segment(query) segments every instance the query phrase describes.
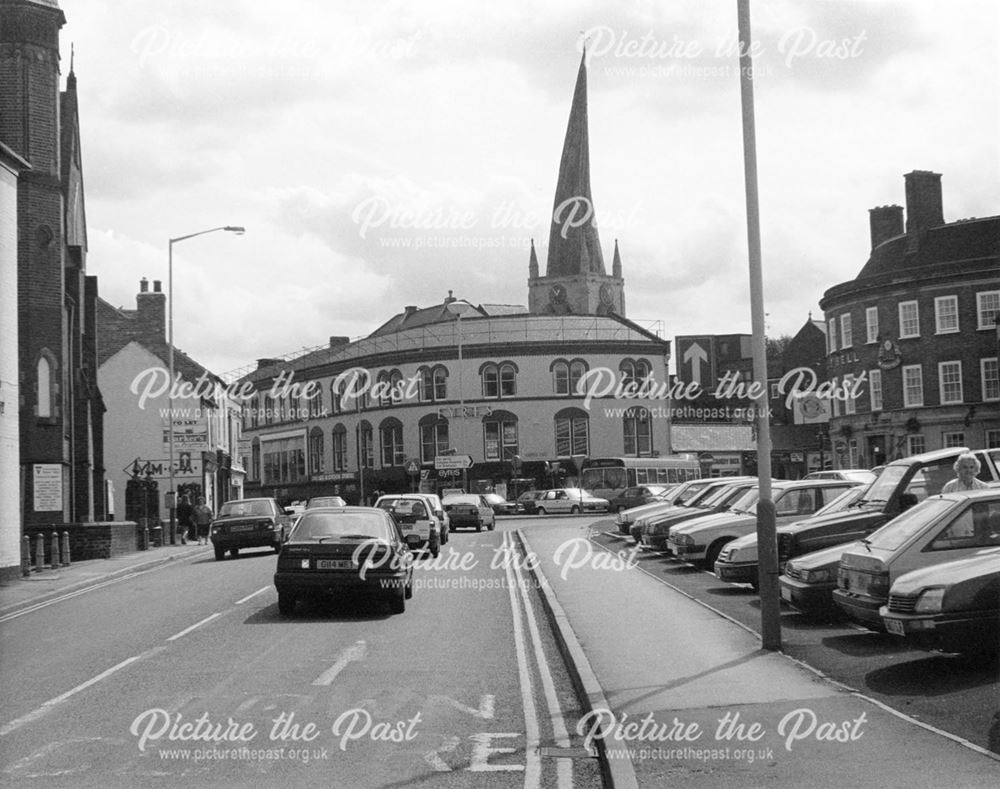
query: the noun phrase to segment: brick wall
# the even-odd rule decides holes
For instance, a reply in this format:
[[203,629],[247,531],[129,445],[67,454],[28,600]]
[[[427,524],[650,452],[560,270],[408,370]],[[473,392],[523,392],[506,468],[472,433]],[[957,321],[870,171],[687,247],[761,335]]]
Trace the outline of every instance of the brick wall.
[[137,524],[131,521],[76,524],[65,524],[24,530],[30,541],[30,558],[33,566],[36,558],[36,542],[38,533],[44,535],[44,564],[49,565],[52,561],[51,546],[52,534],[55,530],[61,537],[63,532],[69,532],[70,554],[72,562],[94,559],[106,559],[134,552],[140,549],[140,536]]

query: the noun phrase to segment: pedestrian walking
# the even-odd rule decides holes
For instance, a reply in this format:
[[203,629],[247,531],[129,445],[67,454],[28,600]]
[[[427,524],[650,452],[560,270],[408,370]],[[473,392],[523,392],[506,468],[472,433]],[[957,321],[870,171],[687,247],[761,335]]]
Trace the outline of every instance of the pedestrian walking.
[[209,528],[214,516],[212,509],[206,505],[204,497],[198,497],[197,504],[194,508],[192,514],[192,519],[197,531],[198,544],[208,544],[209,532]]
[[976,477],[982,465],[977,457],[970,452],[960,454],[954,463],[954,467],[957,477],[944,485],[941,493],[946,493],[966,491],[987,488],[987,484]]
[[192,524],[193,507],[187,494],[183,494],[180,498],[175,510],[175,516],[179,535],[182,544],[186,544]]

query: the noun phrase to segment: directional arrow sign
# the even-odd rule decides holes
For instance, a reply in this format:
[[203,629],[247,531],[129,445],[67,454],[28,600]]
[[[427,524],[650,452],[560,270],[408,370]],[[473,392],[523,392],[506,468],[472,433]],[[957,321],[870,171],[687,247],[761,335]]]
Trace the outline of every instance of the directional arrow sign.
[[442,456],[436,456],[434,461],[435,469],[439,470],[458,469],[467,469],[472,467],[473,463],[471,456],[467,455],[444,455]]
[[691,363],[691,372],[690,381],[698,385],[701,385],[701,367],[708,359],[708,355],[705,349],[700,346],[697,342],[692,342],[683,355],[683,363]]

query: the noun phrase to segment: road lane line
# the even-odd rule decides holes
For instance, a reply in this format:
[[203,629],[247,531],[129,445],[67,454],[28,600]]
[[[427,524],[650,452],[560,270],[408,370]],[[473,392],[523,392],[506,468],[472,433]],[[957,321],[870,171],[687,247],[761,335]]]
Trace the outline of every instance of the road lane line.
[[[512,563],[525,613],[537,665],[546,699],[556,745],[562,748],[570,748],[571,742],[559,701],[550,669],[545,657],[536,616],[531,604],[527,589],[527,583],[520,565],[520,555],[510,537],[510,552],[514,559]],[[562,789],[572,789],[573,782],[572,763],[571,759],[559,759],[556,764],[558,786]]]
[[174,635],[166,639],[169,642],[175,641],[204,624],[222,615],[219,611],[196,623]]
[[342,651],[333,665],[313,681],[311,685],[318,686],[327,686],[331,685],[336,677],[349,663],[363,660],[367,654],[367,646],[365,640],[359,640],[353,645],[347,648]]
[[[525,644],[519,602],[515,589],[513,573],[509,562],[505,562],[505,570],[513,620],[514,637],[526,731],[524,781],[524,789],[539,789],[541,780],[540,743],[539,729]],[[513,543],[509,532],[504,532],[502,545],[510,547]]]
[[59,596],[30,606],[0,617],[0,624],[24,615],[73,598],[94,590],[98,589],[151,572],[151,569],[136,572],[97,583]]
[[256,591],[237,601],[236,601],[235,605],[240,605],[248,601],[256,596],[265,592],[273,588],[272,586],[266,586]]
[[138,655],[129,658],[121,662],[70,690],[46,702],[30,713],[7,724],[0,729],[0,737],[4,736],[27,724],[38,720],[54,708],[78,693],[105,679],[120,670],[136,662],[152,656],[167,648],[163,646],[157,646]]

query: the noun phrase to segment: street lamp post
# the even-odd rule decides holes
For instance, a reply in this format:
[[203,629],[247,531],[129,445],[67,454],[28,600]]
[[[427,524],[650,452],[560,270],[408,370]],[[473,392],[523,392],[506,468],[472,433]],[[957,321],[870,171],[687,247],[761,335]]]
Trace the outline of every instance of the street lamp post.
[[173,250],[174,244],[199,236],[220,231],[231,232],[239,235],[245,232],[245,227],[228,225],[213,228],[169,239],[168,249],[168,336],[169,396],[168,418],[169,472],[168,506],[169,510],[169,537],[171,546],[176,543],[176,500],[174,463],[175,459],[174,438],[174,405],[175,383],[173,327]]
[[[456,315],[456,325],[458,360],[459,418],[459,444],[463,454],[469,454],[466,450],[464,424],[465,420],[464,403],[463,378],[464,367],[463,362],[463,341],[462,318],[463,314],[474,308],[467,302],[460,302],[456,300],[448,303],[447,308],[451,313]],[[468,468],[462,468],[462,489],[468,493]]]

